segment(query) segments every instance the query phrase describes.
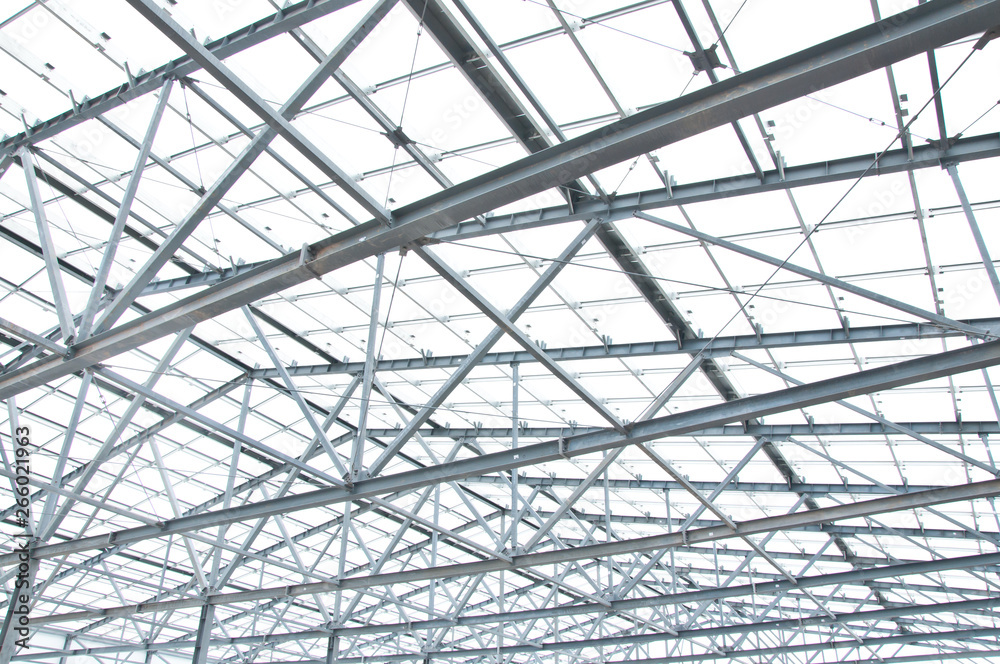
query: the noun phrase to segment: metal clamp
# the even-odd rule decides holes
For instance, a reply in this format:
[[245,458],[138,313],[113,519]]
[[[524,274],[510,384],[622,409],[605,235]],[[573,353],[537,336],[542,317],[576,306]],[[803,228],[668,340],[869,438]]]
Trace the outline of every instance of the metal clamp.
[[318,279],[320,279],[322,275],[317,272],[311,265],[311,262],[316,258],[308,243],[303,243],[299,253],[298,267],[303,267],[311,273]]

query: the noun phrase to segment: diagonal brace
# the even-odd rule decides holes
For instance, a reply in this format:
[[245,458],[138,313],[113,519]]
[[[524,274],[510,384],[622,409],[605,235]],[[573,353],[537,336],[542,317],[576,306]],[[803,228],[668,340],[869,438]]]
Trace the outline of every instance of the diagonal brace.
[[[392,215],[316,146],[290,123],[287,113],[275,111],[269,104],[241,80],[215,55],[186,31],[164,10],[150,0],[127,0],[131,6],[221,83],[236,97],[245,104],[277,133],[285,139],[320,170],[340,186],[359,204],[379,221],[388,224]],[[320,68],[327,69],[324,63]],[[327,75],[335,69],[330,68]]]
[[791,263],[736,244],[699,231],[637,211],[634,216],[678,232],[755,259],[774,266],[898,310],[966,333],[976,337],[991,337],[990,331],[971,326],[955,320],[835,278]]
[[511,320],[480,294],[464,279],[429,250],[425,248],[419,248],[414,251],[419,255],[450,284],[466,297],[501,329],[515,340],[530,354],[586,403],[610,423],[615,430],[624,433],[625,427],[618,417],[604,404],[587,390],[564,369],[547,355],[544,350],[513,324]]
[[[464,358],[456,370],[438,390],[431,399],[391,442],[368,470],[368,476],[373,477],[379,474],[402,447],[429,418],[435,410],[472,370],[501,338],[504,330],[500,327],[496,327],[487,336],[469,355]],[[602,222],[600,219],[592,219],[585,227],[553,262],[536,282],[519,300],[511,309],[508,315],[510,320],[515,320],[526,311],[531,304],[551,283],[557,275],[572,259],[594,233]]]
[[[191,211],[154,253],[143,267],[108,308],[95,328],[96,333],[107,330],[120,318],[161,268],[165,265],[198,225],[221,200],[268,145],[280,133],[274,127],[268,126],[261,130],[206,192]],[[305,104],[328,79],[332,72],[337,69],[357,46],[375,27],[393,5],[396,0],[382,0],[368,12],[355,29],[339,43],[308,77],[279,111],[274,111],[264,101],[259,101],[267,110],[281,119],[285,124],[299,112]],[[201,50],[205,52],[204,46],[198,45]]]

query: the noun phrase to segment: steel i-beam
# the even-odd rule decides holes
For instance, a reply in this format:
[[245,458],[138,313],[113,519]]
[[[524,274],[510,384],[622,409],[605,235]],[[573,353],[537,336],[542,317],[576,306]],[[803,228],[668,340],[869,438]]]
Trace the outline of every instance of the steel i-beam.
[[[683,435],[709,427],[814,405],[1000,364],[1000,340],[764,394],[744,398],[633,424],[625,434],[607,430],[519,447],[516,452],[508,450],[454,461],[443,466],[433,466],[359,481],[351,487],[336,486],[268,501],[165,521],[161,527],[144,526],[76,540],[39,547],[35,555],[42,558],[101,548],[112,544],[143,540],[241,521],[380,495],[503,470],[513,469],[654,440],[673,435]],[[184,407],[151,392],[149,397],[175,408]],[[149,392],[122,377],[116,377],[117,381],[139,392]],[[0,556],[0,565],[9,565],[17,561],[13,553]],[[228,430],[229,435],[255,446],[261,444]],[[893,499],[903,499],[916,494],[904,494]]]
[[81,369],[170,333],[354,262],[410,243],[432,232],[679,140],[858,76],[982,30],[982,26],[1000,24],[1000,0],[938,1],[917,6],[899,16],[890,18],[639,113],[467,181],[395,211],[391,228],[374,220],[315,244],[302,254],[286,256],[132,322],[117,327],[80,345],[72,359],[49,358],[12,372],[0,382],[0,399]]

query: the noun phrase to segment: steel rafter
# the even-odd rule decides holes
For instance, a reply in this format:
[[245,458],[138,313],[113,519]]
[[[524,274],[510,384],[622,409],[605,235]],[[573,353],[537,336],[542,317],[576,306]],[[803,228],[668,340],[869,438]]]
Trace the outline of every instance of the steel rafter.
[[[1000,23],[1000,0],[935,0],[885,19],[871,3],[877,23],[721,82],[682,0],[646,0],[602,14],[597,23],[666,5],[695,50],[686,54],[712,85],[634,114],[620,105],[605,65],[589,49],[589,21],[548,0],[558,26],[501,46],[463,0],[403,0],[418,33],[411,76],[363,88],[338,67],[396,3],[374,2],[358,29],[327,56],[320,19],[353,2],[308,1],[285,7],[219,41],[203,40],[154,0],[126,0],[186,54],[153,72],[134,74],[101,45],[110,40],[55,0],[11,17],[47,12],[128,76],[128,84],[82,103],[47,79],[44,64],[23,48],[3,50],[71,100],[72,112],[36,124],[25,109],[23,134],[0,139],[0,177],[17,162],[26,175],[31,207],[3,217],[0,233],[44,266],[22,284],[3,279],[0,302],[21,297],[56,313],[58,325],[44,330],[0,317],[6,351],[0,386],[13,428],[21,418],[59,431],[43,444],[56,463],[51,482],[32,480],[36,509],[44,507],[31,557],[40,568],[34,624],[40,637],[63,643],[14,660],[117,659],[132,652],[166,661],[185,648],[198,664],[273,661],[590,661],[813,660],[824,652],[903,663],[922,647],[939,659],[984,657],[996,647],[994,575],[1000,564],[999,480],[992,448],[1000,423],[962,417],[962,392],[1000,409],[988,369],[1000,363],[999,320],[983,309],[946,317],[925,228],[933,213],[920,208],[915,172],[941,165],[951,180],[978,257],[961,269],[986,274],[998,297],[986,201],[956,164],[1000,156],[997,135],[946,137],[943,94],[933,99],[942,139],[915,146],[890,64],[926,51],[937,86],[935,49]],[[827,290],[841,326],[704,338],[629,240],[633,215],[693,237],[665,248],[701,247],[741,310],[745,300],[708,247],[709,243],[793,272]],[[835,277],[825,269],[791,190],[891,173],[907,176],[915,209],[892,217],[919,223],[934,306],[863,283],[903,272]],[[885,67],[903,149],[791,167],[773,149],[759,111]],[[528,156],[455,185],[451,165],[410,139],[380,90],[450,70],[461,75],[511,136],[476,147],[519,144]],[[583,258],[611,262],[665,327],[655,342],[547,347],[514,321],[558,310],[586,321],[553,278],[593,238],[607,252]],[[356,227],[272,260],[213,269],[192,250],[192,230],[216,208],[273,248],[285,251],[252,217],[283,201],[321,228],[299,194],[337,210]],[[423,319],[392,309],[396,294],[431,312],[385,264],[396,249],[421,259],[438,273],[419,280],[459,291],[478,311],[463,318],[498,326],[482,343],[407,359],[415,344],[380,355],[386,337],[400,339]],[[514,48],[555,37],[565,38],[615,109],[604,128],[570,139],[515,66]],[[585,227],[547,270],[521,254],[507,267],[538,279],[512,310],[499,307],[471,274],[447,264],[464,243],[499,241],[520,254],[506,233],[581,222]],[[717,236],[698,230],[684,206],[774,191],[786,191],[816,265],[752,248],[755,233]],[[365,319],[364,361],[341,360],[296,319],[300,313],[328,326],[293,290],[341,268],[376,268],[371,308],[352,297],[372,287],[327,288]],[[307,115],[342,103],[362,111],[407,161],[351,176],[303,134]],[[649,151],[727,124],[733,128],[754,173],[678,186]],[[269,40],[296,42],[319,68],[281,109],[235,75],[225,59]],[[193,147],[161,158],[150,149],[162,115],[180,114],[167,97],[176,78],[251,142],[239,153],[190,119]],[[135,149],[133,170],[93,181],[73,171],[86,163],[56,159],[60,135],[87,120],[99,121]],[[66,199],[111,226],[108,252],[91,273],[48,236],[52,212]],[[889,365],[804,384],[779,359],[811,350],[854,357],[828,364],[862,368],[859,348],[885,348],[888,356],[930,338],[942,351]],[[148,204],[136,190],[155,167],[203,198],[173,235],[132,208]],[[942,378],[948,386],[899,391],[948,395],[956,420],[897,422],[883,415],[873,395]],[[444,191],[391,210],[362,180],[416,165]],[[264,151],[297,181],[231,207],[221,197]],[[171,469],[172,454],[197,446],[164,430],[175,424],[221,448],[218,484]],[[643,155],[665,186],[637,193],[606,193],[596,172]],[[928,322],[851,327],[832,288],[870,299]],[[911,483],[897,453],[926,445],[948,454],[945,480]],[[141,142],[117,126],[108,111],[159,88],[159,100]],[[206,193],[172,160],[219,151],[229,160],[220,183]],[[107,287],[118,245],[134,242],[154,255],[124,290]],[[900,477],[890,479],[835,451],[872,440],[890,451]],[[116,495],[144,486],[132,468],[156,473],[161,514],[118,502]],[[247,336],[227,326],[240,308],[266,365],[252,368],[223,349]],[[174,367],[207,352],[242,374],[221,384]],[[248,124],[189,76],[203,68],[262,121]],[[699,446],[719,468],[691,479],[669,452],[671,445]],[[494,216],[493,210],[551,188],[567,205]],[[686,411],[693,398],[675,399],[700,371],[723,402]],[[807,408],[836,403],[873,422],[814,421]],[[782,381],[786,389],[743,397],[738,380],[749,373]],[[645,375],[627,360],[686,355],[688,365]],[[776,169],[761,168],[740,118],[754,119]],[[611,427],[580,426],[557,410],[563,402],[601,414]],[[90,289],[84,312],[73,314],[61,283],[67,275]],[[593,387],[621,374],[650,393],[620,397]],[[341,187],[375,219],[360,224],[326,192]],[[448,61],[417,69],[421,33],[433,39]],[[730,64],[736,61],[709,0],[701,2]],[[308,108],[305,103],[327,80],[348,92]],[[740,481],[764,451],[773,481]],[[574,395],[549,401],[532,380],[544,376]],[[614,505],[666,504],[666,514],[618,513]],[[56,402],[73,405],[67,424],[37,409]],[[653,460],[654,478],[635,473],[633,447]],[[298,152],[291,162],[266,144],[279,134]],[[192,334],[194,324],[220,322],[214,343]],[[109,584],[99,609],[86,594],[96,578]],[[290,340],[311,359],[289,364],[281,348]],[[1,580],[11,583],[16,554],[0,554]],[[676,207],[687,227],[644,214]],[[819,466],[842,476],[839,484],[805,478]],[[761,518],[735,519],[726,512],[736,499]],[[575,469],[570,477],[531,471],[548,462]],[[47,276],[53,302],[24,287]],[[613,412],[641,402],[643,415],[631,423]],[[481,405],[500,413],[485,425],[470,419]],[[296,405],[290,422],[270,414],[276,403]],[[491,352],[504,333],[524,350]],[[456,413],[458,426],[430,421],[435,411]],[[96,458],[77,467],[81,445],[95,445]],[[562,305],[529,305],[548,289]],[[33,214],[39,242],[17,227]],[[153,280],[170,263],[186,276]],[[187,503],[186,481],[209,495]],[[718,444],[741,447],[732,457],[712,454]],[[152,570],[142,582],[131,578],[131,564]],[[105,410],[115,426],[91,434]],[[361,324],[329,330],[347,341]],[[826,373],[821,359],[791,365]],[[150,368],[136,373],[126,360],[138,357]],[[178,380],[196,392],[174,399]],[[431,323],[453,334],[447,315]],[[954,622],[926,614],[952,609]],[[166,294],[202,288],[182,300]],[[43,201],[38,180],[56,195]],[[226,395],[243,384],[243,400]],[[141,317],[117,323],[129,309]]]
[[[797,188],[921,170],[991,158],[1000,155],[1000,135],[991,134],[958,138],[946,149],[933,145],[915,146],[911,153],[905,150],[890,150],[880,154],[872,169],[874,155],[864,155],[808,164],[786,166],[780,172],[776,169],[765,171],[760,178],[746,175],[729,176],[691,183],[675,184],[668,190],[661,187],[634,193],[623,193],[608,201],[586,200],[575,201],[570,205],[562,205],[462,222],[452,227],[428,234],[428,241],[449,242],[597,217],[612,221],[626,219],[634,213],[775,191],[792,190]],[[248,264],[212,273],[152,282],[143,293],[165,292],[214,284],[251,269],[260,264]]]
[[280,135],[305,153],[323,169],[329,171],[338,182],[380,219],[387,219],[387,213],[334,164],[320,154],[318,149],[289,122],[343,62],[391,9],[395,2],[388,0],[380,3],[365,16],[358,29],[346,37],[320,64],[279,111],[273,109],[242,82],[204,46],[182,31],[169,16],[150,5],[142,5],[143,9],[153,13],[146,18],[156,19],[161,30],[169,30],[191,56],[227,85],[231,92],[264,118],[270,125],[253,138],[231,165],[204,194],[196,207],[159,247],[143,268],[107,308],[98,323],[96,332],[106,330],[118,320],[147,284],[180,247],[209,211],[214,208],[272,140]]

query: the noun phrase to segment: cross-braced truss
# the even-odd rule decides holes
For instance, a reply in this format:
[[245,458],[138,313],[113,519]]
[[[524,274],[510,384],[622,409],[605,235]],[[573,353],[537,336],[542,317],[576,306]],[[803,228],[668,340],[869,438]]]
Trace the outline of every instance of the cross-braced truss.
[[0,388],[2,407],[0,662],[606,662],[991,662],[1000,647],[1000,471],[993,451],[1000,415],[991,369],[1000,363],[1000,215],[998,211],[1000,0],[794,2],[757,0],[107,0],[18,0],[0,9]]

